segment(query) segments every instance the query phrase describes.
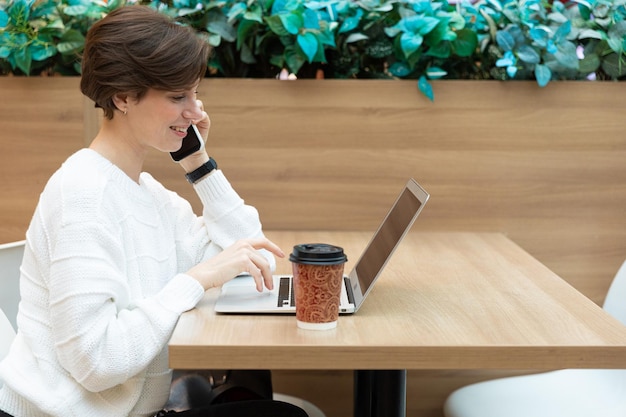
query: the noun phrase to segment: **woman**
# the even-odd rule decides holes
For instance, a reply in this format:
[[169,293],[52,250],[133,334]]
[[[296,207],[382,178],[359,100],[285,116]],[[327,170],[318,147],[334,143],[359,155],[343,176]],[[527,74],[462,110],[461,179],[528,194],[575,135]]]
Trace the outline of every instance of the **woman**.
[[[51,177],[42,194],[28,231],[21,278],[21,300],[18,322],[19,331],[8,356],[0,365],[0,416],[27,417],[52,416],[154,416],[168,400],[171,378],[167,357],[167,343],[181,313],[194,308],[207,289],[219,286],[241,272],[251,273],[259,290],[270,286],[274,255],[284,257],[282,250],[264,237],[257,211],[244,203],[219,169],[214,169],[204,148],[179,162],[182,169],[195,177],[193,186],[203,204],[203,217],[195,216],[188,202],[168,190],[142,169],[146,155],[152,148],[166,153],[178,150],[189,124],[195,124],[206,140],[211,123],[195,91],[206,70],[209,47],[189,28],[173,23],[166,17],[144,6],[128,6],[114,11],[89,29],[82,62],[81,91],[105,111],[101,128],[88,149],[78,151]],[[255,411],[268,409],[267,415],[307,415],[289,404],[270,402],[253,405]],[[206,410],[203,415],[247,416],[243,403],[232,403]]]

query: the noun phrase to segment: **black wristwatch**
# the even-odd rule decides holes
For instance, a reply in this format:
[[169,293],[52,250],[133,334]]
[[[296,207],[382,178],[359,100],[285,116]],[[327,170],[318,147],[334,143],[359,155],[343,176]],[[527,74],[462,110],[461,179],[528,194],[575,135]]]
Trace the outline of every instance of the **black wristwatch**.
[[216,162],[211,156],[208,161],[202,165],[191,172],[184,175],[190,184],[194,184],[206,175],[210,173],[218,167]]

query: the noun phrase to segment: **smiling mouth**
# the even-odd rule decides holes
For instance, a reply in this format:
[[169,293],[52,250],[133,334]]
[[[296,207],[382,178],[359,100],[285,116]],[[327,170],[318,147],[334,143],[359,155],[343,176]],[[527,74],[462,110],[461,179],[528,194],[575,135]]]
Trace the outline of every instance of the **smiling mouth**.
[[178,127],[174,126],[172,126],[171,129],[176,131],[178,132],[185,133],[187,130],[187,128]]

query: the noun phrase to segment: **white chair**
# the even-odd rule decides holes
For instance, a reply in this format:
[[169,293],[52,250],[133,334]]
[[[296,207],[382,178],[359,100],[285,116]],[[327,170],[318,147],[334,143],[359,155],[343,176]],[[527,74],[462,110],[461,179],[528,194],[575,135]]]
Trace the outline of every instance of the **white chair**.
[[279,393],[273,393],[273,400],[289,403],[299,407],[307,413],[309,417],[325,417],[325,414],[316,406],[310,402],[302,399],[301,398]]
[[[503,378],[472,384],[454,391],[447,399],[444,405],[444,417],[626,417],[626,370],[618,369],[566,369],[536,374]],[[608,291],[603,307],[607,312],[626,325],[626,262],[623,262]]]
[[[7,317],[4,313],[0,307],[0,361],[7,355],[11,344],[16,334],[14,329]],[[4,384],[0,378],[0,380],[0,387]]]
[[3,291],[0,291],[0,307],[10,322],[14,329],[17,329],[16,320],[18,305],[20,299],[19,286],[20,267],[24,252],[25,242],[24,240],[4,244],[0,244],[0,287]]

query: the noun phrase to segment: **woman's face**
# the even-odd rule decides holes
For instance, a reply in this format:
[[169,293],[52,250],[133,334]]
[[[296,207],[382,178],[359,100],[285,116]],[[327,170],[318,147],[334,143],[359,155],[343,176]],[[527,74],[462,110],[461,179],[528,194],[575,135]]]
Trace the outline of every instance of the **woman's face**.
[[191,123],[201,121],[203,113],[196,96],[197,86],[193,88],[179,91],[166,91],[151,89],[139,100],[131,100],[126,115],[131,123],[132,134],[137,142],[146,147],[152,147],[163,152],[171,152],[179,149]]

